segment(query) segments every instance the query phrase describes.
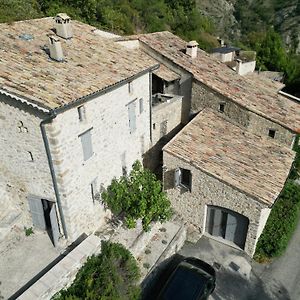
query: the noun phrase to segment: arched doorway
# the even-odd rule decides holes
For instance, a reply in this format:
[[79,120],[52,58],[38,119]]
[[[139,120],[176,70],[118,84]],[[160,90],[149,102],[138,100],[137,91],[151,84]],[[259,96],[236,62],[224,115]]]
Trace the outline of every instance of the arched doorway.
[[245,244],[248,230],[249,220],[248,218],[238,213],[228,209],[220,207],[212,206],[208,206],[207,208],[206,227],[205,231],[213,236],[222,238],[231,242],[232,242],[242,249],[244,249]]

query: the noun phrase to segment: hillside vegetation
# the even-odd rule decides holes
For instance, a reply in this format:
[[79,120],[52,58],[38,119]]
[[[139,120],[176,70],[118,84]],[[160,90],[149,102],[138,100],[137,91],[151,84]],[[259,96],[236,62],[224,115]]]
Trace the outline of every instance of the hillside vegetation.
[[[0,22],[11,22],[19,20],[48,16],[53,16],[59,12],[65,12],[73,18],[103,29],[122,34],[129,34],[167,30],[172,32],[186,40],[197,40],[201,48],[208,51],[212,48],[219,46],[215,36],[219,35],[227,37],[228,42],[247,50],[253,50],[257,52],[257,67],[262,70],[282,71],[285,75],[285,82],[298,93],[300,84],[300,57],[298,53],[300,33],[299,34],[300,0],[285,1],[281,0],[223,0],[214,1],[202,0],[79,0],[0,0]],[[288,28],[286,40],[282,41],[282,28]]]
[[173,32],[186,40],[198,40],[202,48],[207,50],[218,45],[217,40],[214,36],[214,28],[210,19],[200,14],[193,0],[157,0],[153,1],[141,0],[0,0],[0,22],[8,22],[45,16],[53,16],[59,12],[65,12],[75,19],[91,24],[91,25],[121,34],[128,34],[168,30]]

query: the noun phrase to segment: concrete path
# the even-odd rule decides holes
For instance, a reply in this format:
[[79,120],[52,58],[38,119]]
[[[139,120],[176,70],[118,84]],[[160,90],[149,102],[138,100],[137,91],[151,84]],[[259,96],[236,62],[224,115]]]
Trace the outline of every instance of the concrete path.
[[[270,265],[262,267],[260,266],[254,265],[255,271],[260,277],[264,281],[268,291],[275,299],[294,300],[300,300],[300,221],[294,234],[284,255],[277,259],[273,261]],[[281,297],[284,293],[285,298]]]
[[39,231],[35,231],[35,233],[27,237],[23,229],[19,232],[12,231],[10,235],[10,239],[6,239],[6,241],[0,243],[0,280],[1,284],[0,288],[1,294],[5,300],[30,280],[60,254],[58,249],[54,248],[47,233]]

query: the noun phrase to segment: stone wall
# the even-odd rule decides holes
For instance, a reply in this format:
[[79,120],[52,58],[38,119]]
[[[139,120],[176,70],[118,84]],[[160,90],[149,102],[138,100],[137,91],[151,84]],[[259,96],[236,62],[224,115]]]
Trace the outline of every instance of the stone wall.
[[[178,215],[180,215],[189,225],[193,225],[199,229],[203,234],[205,230],[206,215],[207,205],[217,206],[229,209],[245,216],[249,219],[249,225],[245,247],[245,251],[250,255],[254,254],[256,244],[262,227],[259,222],[266,219],[260,215],[266,215],[263,210],[267,206],[229,185],[202,171],[183,161],[176,157],[164,152],[164,163],[165,171],[163,175],[164,179],[164,187],[168,194],[173,207]],[[191,192],[186,189],[174,188],[174,170],[179,167],[190,170],[192,174],[192,183]]]
[[192,113],[196,113],[200,111],[206,107],[209,107],[218,111],[220,104],[225,104],[224,109],[224,114],[228,117],[233,121],[246,128],[251,132],[260,136],[264,136],[268,138],[269,129],[272,129],[276,131],[275,139],[281,143],[291,148],[294,139],[294,135],[291,131],[280,125],[261,116],[250,111],[211,89],[203,84],[198,82],[194,82],[192,92],[192,102],[191,109]]
[[182,97],[178,96],[174,96],[169,102],[165,102],[158,104],[152,108],[152,144],[156,144],[158,140],[170,132],[175,128],[181,123],[181,117]]
[[[43,198],[55,201],[55,197],[52,185],[52,181],[40,128],[40,123],[45,115],[30,107],[6,96],[0,95],[0,146],[1,150],[0,171],[0,178],[7,186],[8,197],[16,209],[18,209],[25,214],[25,221],[31,222],[28,204],[26,198],[29,194],[34,194]],[[3,209],[10,206],[8,203]]]
[[[137,78],[131,82],[132,91],[130,92],[127,83],[84,104],[85,120],[79,121],[77,106],[58,115],[47,128],[52,153],[58,181],[62,204],[68,232],[71,240],[75,239],[83,232],[89,233],[101,226],[108,215],[100,201],[93,201],[91,190],[91,183],[96,179],[96,186],[99,191],[108,185],[114,177],[119,177],[125,169],[130,170],[134,161],[142,158],[142,154],[149,149],[150,141],[150,112],[149,73]],[[91,128],[91,135],[93,154],[88,160],[84,161],[83,156],[83,151],[79,135]],[[128,110],[128,104],[136,99],[136,130],[130,134]],[[143,97],[143,113],[139,112],[139,101]]]
[[182,123],[186,124],[189,122],[190,118],[191,99],[192,83],[192,75],[188,72],[181,68],[177,65],[166,58],[146,45],[142,43],[140,45],[144,51],[159,62],[164,64],[165,65],[174,72],[180,75],[181,77],[179,83],[179,95],[183,96],[182,105],[182,115],[181,117]]

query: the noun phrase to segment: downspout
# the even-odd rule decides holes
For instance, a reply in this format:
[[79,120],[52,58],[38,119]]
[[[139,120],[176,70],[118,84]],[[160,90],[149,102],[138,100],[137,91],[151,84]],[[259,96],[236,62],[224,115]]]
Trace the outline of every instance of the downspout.
[[149,106],[150,116],[150,135],[151,147],[152,145],[152,72],[150,72],[149,75],[149,90],[150,98],[149,105],[150,107]]
[[40,125],[43,140],[47,156],[49,166],[51,174],[53,184],[54,192],[55,190],[56,201],[58,208],[62,226],[64,235],[67,240],[68,235],[67,231],[63,212],[61,202],[56,176],[53,164],[52,157],[49,144],[48,138],[46,133],[45,124],[49,123],[56,117],[56,113],[52,110],[51,113],[49,117],[41,122]]

